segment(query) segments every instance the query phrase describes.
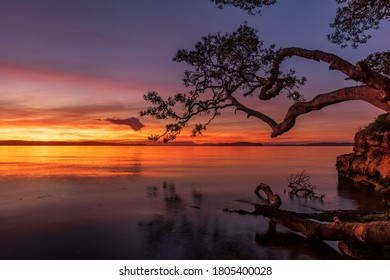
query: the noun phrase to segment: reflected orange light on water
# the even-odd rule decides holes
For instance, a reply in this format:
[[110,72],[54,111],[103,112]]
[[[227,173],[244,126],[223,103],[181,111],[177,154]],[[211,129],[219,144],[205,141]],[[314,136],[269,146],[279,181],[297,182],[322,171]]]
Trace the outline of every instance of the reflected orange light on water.
[[[165,248],[176,248],[179,254],[183,248],[198,248],[200,240],[206,240],[203,248],[213,248],[209,240],[215,240],[215,231],[226,233],[218,236],[216,252],[220,252],[218,248],[230,248],[232,240],[240,240],[239,248],[246,244],[250,249],[242,249],[245,254],[254,248],[254,235],[248,235],[255,227],[261,234],[268,230],[268,221],[258,217],[240,217],[236,215],[226,215],[223,209],[245,209],[251,212],[254,203],[260,203],[253,191],[260,182],[268,184],[283,200],[283,209],[300,212],[312,212],[317,210],[344,209],[359,209],[360,205],[377,207],[377,199],[369,200],[367,195],[337,187],[337,174],[334,166],[336,155],[350,152],[353,147],[269,147],[265,146],[249,147],[218,146],[214,147],[189,146],[18,146],[0,146],[0,194],[1,246],[0,257],[25,259],[29,257],[51,259],[60,256],[70,259],[80,257],[79,248],[89,258],[98,256],[99,252],[105,252],[101,258],[146,258],[144,254],[155,239],[155,233],[167,232],[161,240],[161,246],[154,257],[158,258],[160,252],[164,252],[170,256],[174,249],[166,253]],[[311,182],[317,186],[316,193],[326,196],[323,201],[316,200],[310,201],[290,196],[287,189],[287,179],[290,174],[301,172],[304,169],[312,178]],[[287,258],[286,254],[297,254],[297,247],[290,240],[276,249],[272,244],[256,245],[253,253],[256,258]],[[308,254],[304,249],[302,257],[307,258]],[[291,256],[298,259],[300,254]],[[153,239],[145,239],[148,235]]]
[[116,147],[88,147],[74,146],[70,147],[52,146],[12,146],[10,147],[0,147],[1,152],[0,159],[1,164],[0,169],[1,176],[12,177],[35,177],[58,176],[102,176],[125,175],[133,175],[140,172],[140,161],[138,160],[136,151],[127,155],[126,159],[122,161],[118,160],[122,152]]
[[[334,160],[327,153],[327,147],[228,147],[201,147],[185,146],[181,147],[165,146],[106,146],[102,147],[90,146],[1,146],[0,151],[0,177],[36,177],[59,176],[127,176],[140,175],[150,177],[162,176],[171,177],[196,176],[202,177],[211,170],[216,177],[223,176],[223,174],[230,171],[238,176],[244,176],[248,174],[255,176],[253,171],[257,170],[261,173],[267,172],[269,176],[279,174],[281,170],[294,170],[298,172],[309,168],[319,175],[329,170],[323,170],[323,160]],[[340,154],[351,149],[350,147],[332,147],[340,150]],[[329,168],[334,169],[334,163],[329,161]]]

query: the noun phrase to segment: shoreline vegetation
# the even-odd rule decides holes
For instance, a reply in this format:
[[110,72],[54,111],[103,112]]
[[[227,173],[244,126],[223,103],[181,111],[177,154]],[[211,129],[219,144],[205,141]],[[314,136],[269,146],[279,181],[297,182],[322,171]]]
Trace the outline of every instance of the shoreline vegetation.
[[353,142],[323,142],[301,143],[266,143],[244,142],[218,143],[206,143],[198,144],[190,141],[186,142],[180,142],[158,143],[153,142],[143,143],[125,143],[111,142],[89,141],[72,142],[64,141],[35,141],[13,140],[4,140],[0,142],[0,146],[201,146],[199,147],[206,146],[353,146]]

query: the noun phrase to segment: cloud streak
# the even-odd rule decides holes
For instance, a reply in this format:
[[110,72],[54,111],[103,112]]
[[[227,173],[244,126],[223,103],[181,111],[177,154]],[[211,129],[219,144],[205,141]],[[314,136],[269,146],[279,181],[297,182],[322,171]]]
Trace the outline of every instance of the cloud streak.
[[138,118],[132,117],[126,119],[112,118],[107,118],[103,120],[106,121],[110,122],[114,124],[121,125],[125,125],[131,127],[134,131],[138,131],[145,126],[145,125],[140,122]]

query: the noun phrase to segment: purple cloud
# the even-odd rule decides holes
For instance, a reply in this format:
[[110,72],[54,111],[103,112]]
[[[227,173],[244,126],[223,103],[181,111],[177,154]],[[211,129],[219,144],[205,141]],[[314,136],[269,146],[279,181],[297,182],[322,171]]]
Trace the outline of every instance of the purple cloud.
[[138,118],[132,117],[126,119],[112,118],[107,118],[103,120],[106,121],[119,125],[126,125],[131,127],[134,131],[139,131],[143,126],[144,128],[144,124],[141,123]]

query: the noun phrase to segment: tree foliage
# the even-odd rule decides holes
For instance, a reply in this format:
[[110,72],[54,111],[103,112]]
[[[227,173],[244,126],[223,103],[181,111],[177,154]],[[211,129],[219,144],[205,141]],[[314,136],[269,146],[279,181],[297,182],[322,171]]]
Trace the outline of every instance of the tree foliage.
[[371,54],[365,59],[364,58],[363,63],[367,63],[365,64],[372,70],[382,74],[388,77],[390,77],[390,51],[386,51],[384,52],[379,52]]
[[[258,31],[244,23],[235,31],[224,34],[219,33],[206,36],[196,43],[192,50],[180,49],[172,60],[176,62],[184,62],[191,67],[184,73],[183,83],[189,90],[164,99],[155,91],[150,92],[143,97],[153,105],[141,112],[141,116],[149,115],[157,119],[167,119],[172,122],[167,124],[165,133],[149,137],[153,140],[162,139],[166,142],[175,139],[190,121],[200,116],[206,116],[204,123],[196,123],[191,135],[201,134],[216,117],[220,115],[222,110],[229,107],[245,112],[248,117],[255,117],[268,124],[272,130],[271,136],[275,137],[287,131],[293,127],[298,116],[333,104],[350,100],[363,100],[385,111],[390,112],[390,83],[389,74],[390,52],[374,53],[354,65],[333,54],[317,50],[310,50],[299,48],[277,48],[273,45],[266,46],[258,36]],[[370,29],[378,27],[380,21],[389,19],[390,0],[367,1],[359,0],[335,0],[340,4],[345,4],[337,10],[335,20],[331,25],[335,31],[329,36],[329,40],[344,47],[350,43],[353,47],[366,42],[369,37],[365,32]],[[281,66],[285,60],[294,56],[304,59],[318,61],[328,64],[330,70],[336,70],[346,75],[347,79],[355,80],[360,85],[353,87],[349,87],[318,95],[310,101],[306,100],[299,91],[299,87],[305,84],[306,78],[297,76],[294,70],[282,71]],[[242,103],[242,99],[248,96],[255,96],[263,102],[281,94],[285,94],[294,101],[284,119],[278,123],[269,116]],[[263,7],[273,5],[276,0],[210,0],[221,8],[226,5],[234,6],[244,10],[250,14],[259,13]],[[368,17],[364,16],[363,9],[367,9]]]
[[372,36],[366,32],[373,29],[378,29],[381,21],[390,21],[390,0],[336,0],[338,4],[343,5],[337,9],[336,16],[331,26],[334,30],[333,34],[328,35],[328,39],[333,43],[346,47],[350,44],[355,48],[360,44],[366,43]]
[[[211,116],[205,124],[196,124],[193,130],[193,135],[201,134],[215,117],[219,115],[221,110],[228,107],[235,107],[240,110],[241,103],[232,95],[238,91],[244,96],[253,95],[257,90],[260,99],[267,100],[276,96],[284,90],[295,101],[303,100],[301,94],[296,90],[298,86],[304,84],[305,78],[298,78],[293,70],[284,73],[280,72],[273,85],[269,85],[269,81],[265,78],[270,74],[277,51],[274,45],[265,48],[262,41],[258,38],[256,30],[245,24],[232,33],[211,35],[206,36],[196,43],[194,50],[179,50],[173,60],[177,62],[185,62],[193,68],[185,71],[183,81],[184,85],[192,89],[187,93],[179,93],[165,100],[155,92],[150,92],[143,97],[154,105],[141,112],[141,116],[150,115],[158,119],[170,119],[176,121],[166,125],[166,132],[162,135],[154,135],[149,138],[156,141],[162,137],[165,142],[176,139],[176,137],[187,124],[189,120],[196,116],[207,115]],[[184,110],[180,114],[176,107],[180,107]]]
[[248,12],[249,14],[253,15],[256,13],[260,14],[261,12],[262,7],[274,5],[276,2],[276,0],[248,0],[244,1],[240,0],[211,0],[211,2],[213,2],[221,9],[226,5],[236,7]]

